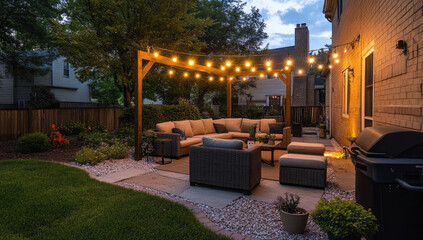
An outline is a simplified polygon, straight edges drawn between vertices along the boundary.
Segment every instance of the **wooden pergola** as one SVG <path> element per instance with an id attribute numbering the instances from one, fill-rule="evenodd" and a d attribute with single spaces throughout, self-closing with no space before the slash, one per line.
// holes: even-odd
<path id="1" fill-rule="evenodd" d="M 261 70 L 257 69 L 256 71 L 242 71 L 236 72 L 232 69 L 224 70 L 220 69 L 197 64 L 195 63 L 191 65 L 185 62 L 174 61 L 168 57 L 154 54 L 149 52 L 141 51 L 136 51 L 134 82 L 135 80 L 135 122 L 136 120 L 135 129 L 135 159 L 140 160 L 142 156 L 142 150 L 141 146 L 142 142 L 142 81 L 155 62 L 156 63 L 194 71 L 203 72 L 214 75 L 222 76 L 226 77 L 227 89 L 227 117 L 230 118 L 232 110 L 232 86 L 231 82 L 234 77 L 239 77 L 272 73 L 276 73 L 281 80 L 286 84 L 286 123 L 288 127 L 291 123 L 291 69 L 287 70 L 283 69 L 272 69 L 272 71 Z M 147 61 L 147 63 L 143 68 L 143 61 Z"/>

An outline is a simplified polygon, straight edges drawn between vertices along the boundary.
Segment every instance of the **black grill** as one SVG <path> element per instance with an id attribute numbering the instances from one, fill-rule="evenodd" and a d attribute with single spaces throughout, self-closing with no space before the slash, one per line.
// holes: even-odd
<path id="1" fill-rule="evenodd" d="M 380 227 L 379 232 L 374 236 L 368 236 L 369 239 L 423 239 L 423 133 L 402 128 L 396 127 L 370 127 L 363 130 L 348 149 L 356 170 L 356 200 L 366 208 L 371 208 L 378 220 Z"/>

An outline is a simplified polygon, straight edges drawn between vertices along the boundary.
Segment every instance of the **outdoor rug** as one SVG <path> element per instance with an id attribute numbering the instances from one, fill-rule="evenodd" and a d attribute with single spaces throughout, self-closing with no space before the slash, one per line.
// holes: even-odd
<path id="1" fill-rule="evenodd" d="M 287 153 L 287 150 L 276 150 L 274 153 L 274 158 L 275 166 L 271 166 L 267 164 L 263 163 L 261 168 L 262 172 L 262 178 L 272 180 L 279 180 L 279 157 Z M 179 159 L 173 160 L 171 164 L 163 165 L 159 165 L 154 168 L 161 170 L 179 173 L 185 174 L 189 174 L 189 156 L 187 156 Z M 270 160 L 271 158 L 270 152 L 266 151 L 262 151 L 262 159 L 266 160 Z"/>

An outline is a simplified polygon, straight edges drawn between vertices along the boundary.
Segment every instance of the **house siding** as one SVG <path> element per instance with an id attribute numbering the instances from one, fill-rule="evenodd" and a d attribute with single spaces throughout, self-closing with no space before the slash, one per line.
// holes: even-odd
<path id="1" fill-rule="evenodd" d="M 334 64 L 331 73 L 331 113 L 332 135 L 343 145 L 350 145 L 346 138 L 357 136 L 362 128 L 362 85 L 364 56 L 370 48 L 374 48 L 374 126 L 391 125 L 421 131 L 423 130 L 423 119 L 422 115 L 423 101 L 423 95 L 422 91 L 423 83 L 423 2 L 419 0 L 410 0 L 394 1 L 384 0 L 378 1 L 354 0 L 344 0 L 342 13 L 339 20 L 335 11 L 332 23 L 333 40 L 331 44 L 335 46 L 349 42 L 360 35 L 360 39 L 353 49 L 349 49 L 347 53 L 340 52 L 340 64 Z M 342 73 L 347 68 L 354 69 L 354 75 L 351 80 L 350 105 L 350 113 L 348 117 L 342 117 Z M 405 40 L 408 46 L 408 52 L 405 56 L 401 50 L 396 49 L 397 40 Z"/>
<path id="2" fill-rule="evenodd" d="M 8 105 L 13 104 L 14 100 L 13 82 L 13 78 L 9 73 L 8 75 L 6 70 L 5 65 L 0 63 L 0 105 Z"/>

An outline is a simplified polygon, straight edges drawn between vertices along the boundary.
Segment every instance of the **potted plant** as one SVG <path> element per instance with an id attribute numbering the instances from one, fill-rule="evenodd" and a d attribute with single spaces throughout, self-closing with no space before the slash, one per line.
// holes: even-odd
<path id="1" fill-rule="evenodd" d="M 256 131 L 255 130 L 255 126 L 252 126 L 250 130 L 249 137 L 247 143 L 247 148 L 251 147 L 249 146 L 252 145 L 253 145 L 255 140 Z"/>
<path id="2" fill-rule="evenodd" d="M 343 200 L 336 198 L 330 202 L 322 197 L 315 209 L 311 214 L 313 221 L 320 226 L 322 230 L 328 233 L 329 240 L 349 240 L 360 239 L 366 235 L 376 233 L 378 228 L 376 221 L 376 217 L 372 214 L 370 209 L 368 210 L 364 209 L 364 207 L 356 203 L 356 201 L 350 200 Z"/>
<path id="3" fill-rule="evenodd" d="M 263 142 L 263 137 L 262 136 L 258 136 L 256 139 L 256 141 L 261 142 Z"/>
<path id="4" fill-rule="evenodd" d="M 297 195 L 285 193 L 285 197 L 279 196 L 275 204 L 276 209 L 279 211 L 284 230 L 291 234 L 299 234 L 304 233 L 305 227 L 306 226 L 309 214 L 307 211 L 301 208 L 298 208 L 300 197 Z"/>
<path id="5" fill-rule="evenodd" d="M 265 137 L 268 141 L 269 144 L 274 145 L 276 137 L 276 135 L 271 134 L 267 133 Z"/>
<path id="6" fill-rule="evenodd" d="M 320 138 L 326 138 L 326 125 L 324 124 L 320 124 L 319 127 L 319 134 Z"/>

